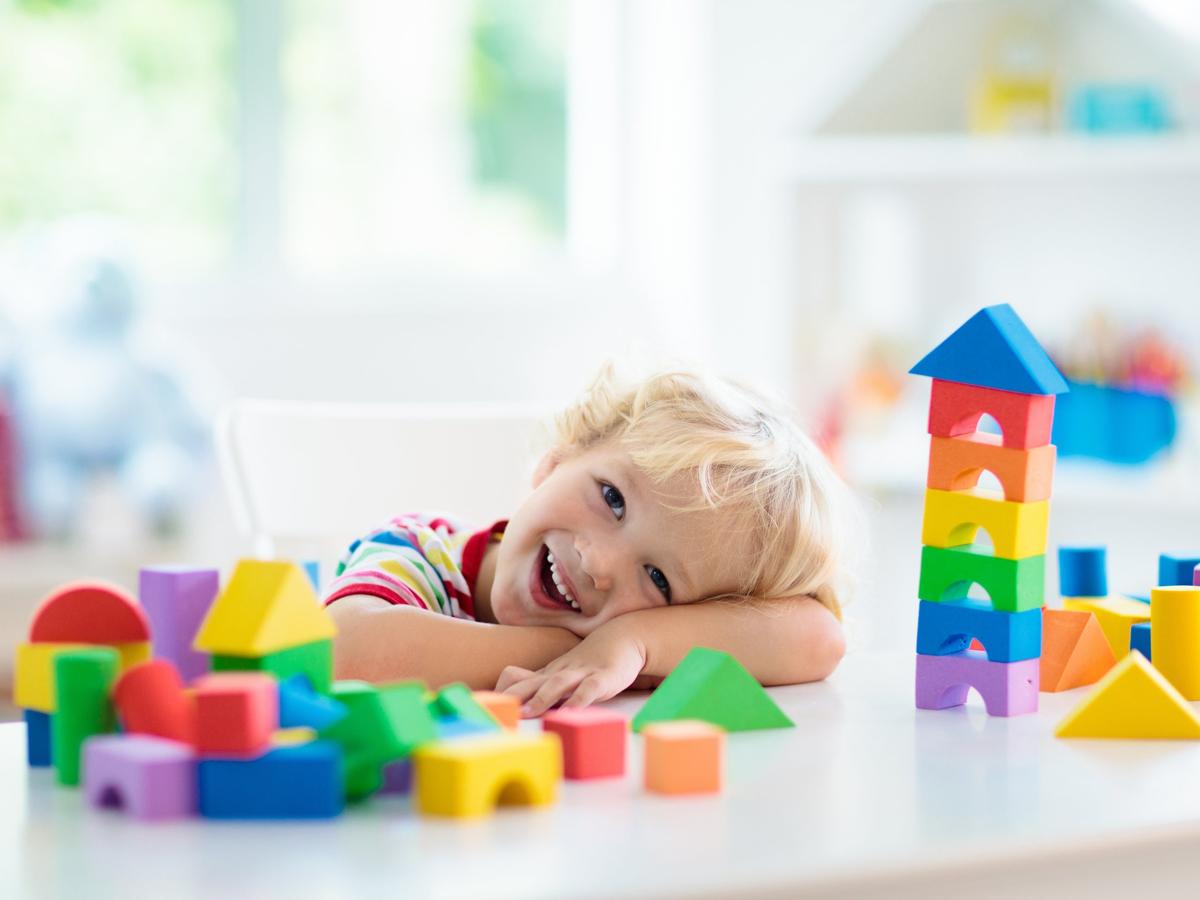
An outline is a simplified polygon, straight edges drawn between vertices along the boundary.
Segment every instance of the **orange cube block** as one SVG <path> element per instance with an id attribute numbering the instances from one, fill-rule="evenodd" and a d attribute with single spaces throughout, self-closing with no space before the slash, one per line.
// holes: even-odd
<path id="1" fill-rule="evenodd" d="M 648 724 L 643 730 L 644 746 L 644 782 L 646 790 L 666 794 L 695 794 L 720 792 L 723 780 L 724 730 L 697 719 Z"/>
<path id="2" fill-rule="evenodd" d="M 1025 449 L 1004 447 L 1000 435 L 981 432 L 955 437 L 931 437 L 927 487 L 950 491 L 970 489 L 977 485 L 984 470 L 991 472 L 1000 481 L 1006 501 L 1031 502 L 1050 499 L 1057 448 L 1051 444 Z"/>
<path id="3" fill-rule="evenodd" d="M 520 703 L 515 695 L 508 694 L 491 691 L 473 691 L 472 695 L 476 702 L 485 709 L 506 729 L 514 730 L 518 728 L 520 717 Z"/>

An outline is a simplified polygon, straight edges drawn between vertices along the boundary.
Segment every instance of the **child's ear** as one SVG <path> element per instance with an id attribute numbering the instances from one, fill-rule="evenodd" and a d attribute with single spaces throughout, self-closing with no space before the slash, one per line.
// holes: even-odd
<path id="1" fill-rule="evenodd" d="M 545 480 L 564 458 L 564 454 L 560 448 L 554 448 L 545 453 L 537 464 L 532 477 L 532 486 L 535 490 Z"/>

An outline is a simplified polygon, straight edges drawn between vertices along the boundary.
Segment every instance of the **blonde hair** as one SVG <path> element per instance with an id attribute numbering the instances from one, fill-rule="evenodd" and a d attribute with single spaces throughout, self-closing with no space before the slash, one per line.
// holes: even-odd
<path id="1" fill-rule="evenodd" d="M 846 572 L 846 520 L 854 502 L 822 452 L 789 417 L 782 404 L 736 382 L 682 369 L 659 372 L 635 383 L 622 380 L 611 362 L 605 364 L 582 398 L 555 418 L 553 438 L 557 452 L 574 453 L 612 439 L 628 452 L 634 465 L 657 487 L 680 475 L 688 476 L 697 488 L 695 501 L 672 507 L 681 511 L 709 509 L 729 511 L 734 527 L 749 532 L 750 546 L 760 548 L 733 596 L 762 600 L 811 595 L 840 618 Z"/>

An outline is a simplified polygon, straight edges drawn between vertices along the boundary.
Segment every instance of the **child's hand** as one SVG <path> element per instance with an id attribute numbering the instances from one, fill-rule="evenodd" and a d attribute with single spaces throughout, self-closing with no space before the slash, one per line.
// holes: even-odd
<path id="1" fill-rule="evenodd" d="M 576 646 L 536 672 L 515 666 L 505 667 L 497 683 L 496 690 L 517 696 L 523 705 L 521 710 L 523 717 L 536 717 L 560 702 L 565 706 L 584 706 L 613 697 L 635 682 L 646 662 L 645 646 L 636 637 L 614 619 L 590 634 Z"/>

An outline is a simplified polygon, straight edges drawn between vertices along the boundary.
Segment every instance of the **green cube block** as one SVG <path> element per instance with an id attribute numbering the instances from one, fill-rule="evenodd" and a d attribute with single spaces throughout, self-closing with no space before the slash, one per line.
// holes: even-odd
<path id="1" fill-rule="evenodd" d="M 972 584 L 978 584 L 986 591 L 994 610 L 1012 613 L 1042 608 L 1045 598 L 1045 556 L 1041 555 L 1015 559 L 998 558 L 985 548 L 969 544 L 946 548 L 923 546 L 918 593 L 919 599 L 934 602 L 955 601 L 965 599 Z"/>
<path id="2" fill-rule="evenodd" d="M 380 699 L 396 739 L 402 748 L 402 753 L 405 757 L 421 745 L 434 741 L 437 736 L 434 718 L 425 699 L 425 685 L 418 681 L 407 681 L 379 686 Z"/>
<path id="3" fill-rule="evenodd" d="M 340 681 L 333 684 L 329 695 L 346 707 L 347 715 L 318 734 L 321 738 L 336 741 L 342 748 L 345 765 L 346 798 L 350 801 L 361 800 L 378 790 L 382 784 L 382 769 L 385 764 L 406 755 L 406 745 L 398 739 L 379 689 L 373 685 L 360 681 Z"/>
<path id="4" fill-rule="evenodd" d="M 277 680 L 282 681 L 296 674 L 306 674 L 317 692 L 325 694 L 329 693 L 332 681 L 332 641 L 320 640 L 257 657 L 247 657 L 218 654 L 212 656 L 212 671 L 260 671 L 273 675 Z"/>
<path id="5" fill-rule="evenodd" d="M 721 727 L 727 731 L 741 731 L 795 726 L 751 674 L 732 655 L 708 648 L 694 647 L 653 693 L 632 721 L 632 728 L 638 732 L 652 722 L 699 719 Z"/>
<path id="6" fill-rule="evenodd" d="M 64 652 L 57 655 L 54 661 L 55 693 L 56 710 L 51 717 L 52 745 L 52 758 L 58 782 L 63 785 L 73 786 L 79 784 L 82 745 L 87 738 L 113 731 L 115 724 L 115 713 L 110 699 L 111 689 L 119 671 L 120 657 L 115 649 L 97 646 L 93 648 Z"/>

